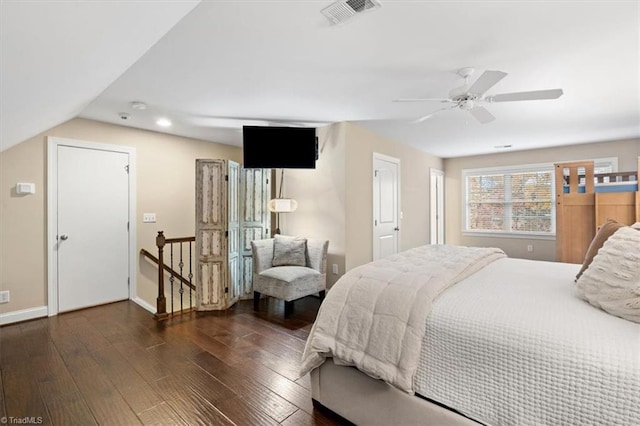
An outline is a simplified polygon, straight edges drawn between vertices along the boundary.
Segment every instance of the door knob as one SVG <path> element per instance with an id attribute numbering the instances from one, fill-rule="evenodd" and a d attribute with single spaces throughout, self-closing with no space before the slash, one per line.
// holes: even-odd
<path id="1" fill-rule="evenodd" d="M 68 235 L 66 234 L 62 234 L 61 236 L 60 234 L 60 239 L 63 240 L 63 241 L 68 239 Z"/>
<path id="2" fill-rule="evenodd" d="M 397 227 L 393 229 L 395 230 L 393 231 L 399 231 L 400 230 L 399 227 Z"/>

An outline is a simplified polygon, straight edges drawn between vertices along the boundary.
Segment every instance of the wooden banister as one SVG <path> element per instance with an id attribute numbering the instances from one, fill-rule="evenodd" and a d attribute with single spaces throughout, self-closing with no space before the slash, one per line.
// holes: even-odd
<path id="1" fill-rule="evenodd" d="M 165 243 L 167 244 L 185 242 L 195 242 L 195 236 L 191 237 L 187 237 L 171 238 L 165 238 Z"/>
<path id="2" fill-rule="evenodd" d="M 157 309 L 155 316 L 157 320 L 163 320 L 167 319 L 169 315 L 166 311 L 166 298 L 164 292 L 164 268 L 158 267 L 158 286 Z M 159 231 L 156 239 L 156 243 L 158 250 L 158 265 L 164 265 L 163 253 L 164 247 L 166 243 L 166 239 L 164 236 L 163 231 Z"/>
<path id="3" fill-rule="evenodd" d="M 165 271 L 169 272 L 173 277 L 177 279 L 185 285 L 189 287 L 193 290 L 197 290 L 196 289 L 195 285 L 191 284 L 188 280 L 181 276 L 174 270 L 165 264 L 163 267 Z M 158 258 L 151 253 L 145 249 L 141 249 L 140 254 L 146 257 L 150 260 L 156 264 L 159 264 Z M 165 243 L 169 241 L 169 239 L 165 239 Z"/>
<path id="4" fill-rule="evenodd" d="M 196 237 L 165 238 L 163 231 L 158 231 L 156 242 L 158 253 L 157 257 L 153 254 L 145 249 L 140 249 L 140 254 L 158 265 L 158 295 L 156 301 L 156 308 L 155 319 L 161 321 L 188 312 L 194 312 L 193 297 L 196 292 L 196 287 L 192 282 L 193 274 L 192 265 L 192 252 Z M 164 276 L 167 271 L 170 275 L 169 282 L 170 287 L 169 291 L 170 295 L 170 309 L 167 313 L 167 298 L 165 295 L 165 278 Z M 169 265 L 165 264 L 164 259 L 165 245 L 169 245 L 168 253 L 169 259 Z M 174 270 L 174 252 L 177 252 L 177 258 L 179 270 Z M 188 251 L 188 259 L 183 258 L 183 243 Z M 187 288 L 188 303 L 187 307 L 184 306 L 185 302 L 183 298 L 185 292 Z M 174 309 L 174 301 L 179 298 L 179 311 Z M 179 286 L 174 287 L 175 280 L 177 279 Z M 188 279 L 182 275 L 188 271 Z M 179 293 L 178 297 L 174 293 L 175 289 Z"/>

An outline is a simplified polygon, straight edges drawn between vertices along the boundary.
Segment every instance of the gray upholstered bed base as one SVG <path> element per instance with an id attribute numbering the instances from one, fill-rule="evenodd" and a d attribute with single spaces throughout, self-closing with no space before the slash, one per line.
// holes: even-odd
<path id="1" fill-rule="evenodd" d="M 407 394 L 381 381 L 372 378 L 351 367 L 336 366 L 331 359 L 328 359 L 323 365 L 311 372 L 312 397 L 316 401 L 332 411 L 357 425 L 419 425 L 458 426 L 477 426 L 478 423 L 452 411 L 417 396 Z"/>

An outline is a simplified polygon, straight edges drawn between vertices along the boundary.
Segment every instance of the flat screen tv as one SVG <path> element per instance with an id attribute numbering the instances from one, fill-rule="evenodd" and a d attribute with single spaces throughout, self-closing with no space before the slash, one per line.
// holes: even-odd
<path id="1" fill-rule="evenodd" d="M 317 155 L 316 128 L 280 127 L 243 126 L 243 167 L 248 168 L 289 168 L 314 169 Z"/>

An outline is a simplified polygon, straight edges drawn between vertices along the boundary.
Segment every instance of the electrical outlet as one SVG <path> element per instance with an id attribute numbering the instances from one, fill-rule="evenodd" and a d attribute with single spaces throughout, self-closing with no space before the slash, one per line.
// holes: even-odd
<path id="1" fill-rule="evenodd" d="M 10 292 L 8 291 L 0 291 L 0 304 L 8 303 L 10 300 Z"/>
<path id="2" fill-rule="evenodd" d="M 532 244 L 528 244 L 530 245 L 527 245 L 527 252 L 531 253 L 532 252 L 534 251 L 534 246 Z"/>
<path id="3" fill-rule="evenodd" d="M 143 223 L 155 223 L 156 221 L 156 214 L 154 213 L 143 213 Z"/>
<path id="4" fill-rule="evenodd" d="M 332 264 L 332 271 L 334 275 L 338 275 L 339 273 L 338 265 L 336 264 Z"/>

